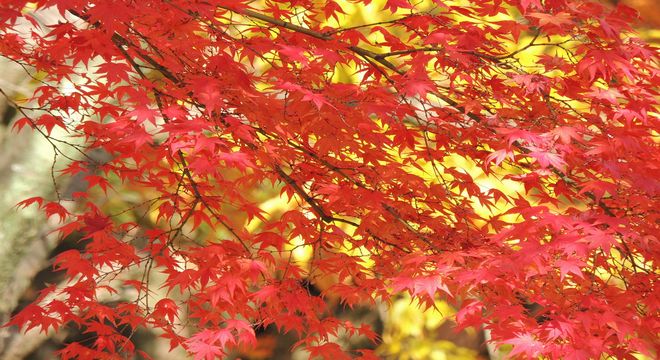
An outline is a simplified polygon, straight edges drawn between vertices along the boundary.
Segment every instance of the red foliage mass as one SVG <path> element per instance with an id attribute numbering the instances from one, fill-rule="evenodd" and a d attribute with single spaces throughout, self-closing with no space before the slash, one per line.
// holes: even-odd
<path id="1" fill-rule="evenodd" d="M 82 231 L 89 240 L 86 250 L 63 252 L 54 263 L 71 278 L 56 298 L 26 307 L 11 323 L 45 330 L 75 324 L 98 337 L 90 348 L 73 342 L 59 354 L 64 358 L 118 358 L 133 352 L 129 339 L 116 330 L 120 324 L 161 329 L 174 346 L 183 346 L 199 360 L 220 357 L 230 348 L 255 346 L 254 326 L 272 326 L 301 335 L 300 345 L 322 358 L 348 357 L 330 340 L 341 329 L 376 337 L 366 329 L 336 320 L 328 311 L 324 298 L 334 296 L 349 304 L 389 299 L 395 291 L 407 291 L 427 305 L 440 296 L 458 307 L 458 326 L 485 324 L 497 344 L 513 344 L 512 356 L 588 359 L 605 354 L 624 359 L 636 352 L 651 354 L 658 351 L 658 214 L 660 187 L 657 104 L 658 52 L 629 33 L 636 13 L 622 6 L 613 10 L 585 0 L 481 0 L 458 6 L 447 0 L 427 9 L 404 0 L 387 1 L 384 11 L 400 11 L 390 21 L 358 27 L 328 27 L 345 12 L 336 1 L 270 1 L 262 6 L 246 0 L 35 1 L 37 9 L 55 8 L 62 17 L 33 31 L 21 31 L 38 16 L 23 10 L 27 1 L 13 0 L 0 4 L 1 55 L 47 74 L 31 99 L 40 112 L 19 108 L 25 117 L 15 126 L 33 128 L 50 138 L 63 131 L 79 137 L 85 152 L 100 148 L 113 156 L 110 162 L 94 165 L 100 172 L 86 177 L 89 187 L 112 193 L 109 177 L 156 195 L 152 204 L 162 229 L 145 230 L 140 247 L 121 236 L 137 224 L 123 224 L 93 205 L 95 196 L 75 195 L 88 211 L 72 213 L 53 202 L 32 198 L 20 205 L 36 204 L 66 223 L 63 232 Z M 266 220 L 249 189 L 270 184 L 282 187 L 282 194 L 296 198 L 301 206 L 268 220 L 265 228 L 247 231 L 243 218 Z M 291 261 L 289 249 L 294 240 L 314 247 L 311 267 L 315 276 L 334 276 L 334 283 L 319 296 L 309 293 L 300 283 L 312 273 Z M 446 165 L 449 157 L 471 158 L 482 171 L 521 185 L 521 192 L 484 188 L 467 171 Z M 118 278 L 138 290 L 138 295 L 110 307 L 98 303 L 99 285 L 112 292 Z M 224 236 L 202 244 L 180 241 L 186 223 L 215 229 Z M 139 266 L 164 275 L 162 284 L 144 284 L 122 276 Z M 149 299 L 146 286 L 189 294 L 183 301 Z M 348 84 L 332 81 L 338 64 L 353 68 L 360 79 Z M 180 308 L 185 308 L 195 330 L 189 338 L 177 332 Z M 548 49 L 529 67 L 516 59 L 539 46 Z M 91 165 L 84 159 L 66 166 L 68 175 L 85 172 Z M 523 303 L 536 303 L 542 310 L 532 317 Z M 245 215 L 239 220 L 224 214 L 229 206 Z M 346 254 L 341 248 L 359 249 L 370 258 Z M 61 89 L 72 78 L 75 92 Z M 504 44 L 519 43 L 515 52 Z M 495 212 L 475 211 L 480 205 Z"/>

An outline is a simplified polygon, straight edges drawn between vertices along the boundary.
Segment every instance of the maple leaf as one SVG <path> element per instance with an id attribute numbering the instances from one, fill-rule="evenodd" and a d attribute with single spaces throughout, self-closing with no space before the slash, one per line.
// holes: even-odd
<path id="1" fill-rule="evenodd" d="M 390 11 L 392 13 L 396 13 L 399 8 L 405 9 L 409 9 L 413 7 L 412 6 L 407 0 L 386 0 L 385 7 L 382 9 Z"/>
<path id="2" fill-rule="evenodd" d="M 472 300 L 468 300 L 458 311 L 455 316 L 458 326 L 457 330 L 460 330 L 470 326 L 478 325 L 482 323 L 483 319 L 484 304 L 478 301 Z"/>
<path id="3" fill-rule="evenodd" d="M 530 8 L 530 5 L 532 5 L 537 8 L 541 8 L 542 6 L 541 1 L 539 0 L 520 0 L 520 5 L 523 10 L 523 12 L 527 12 L 525 11 Z"/>
<path id="4" fill-rule="evenodd" d="M 304 48 L 294 46 L 286 45 L 279 45 L 280 48 L 279 52 L 294 61 L 297 61 L 305 65 L 309 62 L 307 58 L 304 54 L 305 50 Z"/>
<path id="5" fill-rule="evenodd" d="M 178 318 L 178 307 L 174 301 L 170 299 L 165 298 L 158 301 L 154 306 L 154 311 L 152 312 L 152 316 L 157 318 L 160 317 L 166 318 L 170 323 L 173 323 L 175 318 Z"/>
<path id="6" fill-rule="evenodd" d="M 15 121 L 13 125 L 12 126 L 12 130 L 19 132 L 26 126 L 30 128 L 34 128 L 35 126 L 35 122 L 30 119 L 26 117 L 24 117 Z"/>
<path id="7" fill-rule="evenodd" d="M 302 100 L 305 101 L 310 101 L 315 104 L 316 107 L 320 110 L 324 104 L 329 104 L 322 94 L 316 94 L 310 91 L 304 91 L 304 94 Z"/>
<path id="8" fill-rule="evenodd" d="M 505 340 L 506 342 L 513 345 L 513 349 L 507 354 L 512 357 L 518 355 L 524 355 L 528 358 L 534 358 L 538 356 L 541 352 L 544 345 L 531 334 L 527 333 L 525 334 L 518 334 L 513 338 Z"/>
<path id="9" fill-rule="evenodd" d="M 540 26 L 545 26 L 549 24 L 554 26 L 561 27 L 564 25 L 571 25 L 573 21 L 572 22 L 572 17 L 569 13 L 563 12 L 558 13 L 554 14 L 541 13 L 537 12 L 533 12 L 531 13 L 527 13 L 527 16 L 533 17 L 539 20 L 538 21 Z"/>
<path id="10" fill-rule="evenodd" d="M 40 208 L 42 207 L 44 200 L 42 197 L 33 197 L 26 199 L 19 202 L 16 206 L 18 207 L 25 208 L 31 205 L 36 203 Z"/>
<path id="11" fill-rule="evenodd" d="M 286 243 L 285 239 L 280 235 L 273 232 L 263 232 L 255 235 L 255 243 L 261 243 L 260 248 L 265 249 L 271 246 L 281 251 Z"/>
<path id="12" fill-rule="evenodd" d="M 488 155 L 485 160 L 487 164 L 494 161 L 495 165 L 500 165 L 504 160 L 508 158 L 512 160 L 514 160 L 514 154 L 512 151 L 504 149 L 500 149 L 502 150 L 497 150 Z"/>
<path id="13" fill-rule="evenodd" d="M 542 94 L 546 93 L 549 86 L 549 82 L 547 78 L 537 74 L 525 74 L 523 75 L 514 75 L 513 80 L 520 85 L 525 89 L 526 94 L 538 93 Z"/>
<path id="14" fill-rule="evenodd" d="M 38 119 L 34 121 L 34 125 L 38 125 L 42 126 L 46 129 L 46 133 L 50 136 L 55 126 L 66 130 L 66 126 L 62 118 L 58 116 L 54 116 L 49 114 L 46 114 L 39 117 Z M 23 125 L 19 125 L 18 129 L 22 128 Z"/>
<path id="15" fill-rule="evenodd" d="M 588 193 L 593 195 L 597 201 L 601 200 L 606 193 L 612 196 L 616 193 L 617 189 L 617 185 L 614 183 L 603 181 L 595 180 L 584 183 L 579 193 L 581 194 Z"/>
<path id="16" fill-rule="evenodd" d="M 112 187 L 107 179 L 101 176 L 95 175 L 88 175 L 84 178 L 88 183 L 90 188 L 95 186 L 99 186 L 104 192 L 107 192 L 108 187 L 112 188 Z"/>
<path id="17" fill-rule="evenodd" d="M 581 138 L 576 128 L 563 126 L 554 129 L 551 133 L 557 136 L 562 143 L 566 144 L 570 144 L 573 139 L 580 140 Z"/>
<path id="18" fill-rule="evenodd" d="M 49 202 L 43 206 L 45 212 L 47 217 L 52 217 L 50 216 L 56 215 L 59 217 L 59 221 L 62 222 L 66 219 L 69 214 L 68 210 L 65 208 L 60 204 L 56 202 Z"/>
<path id="19" fill-rule="evenodd" d="M 568 338 L 573 335 L 573 329 L 574 331 L 573 325 L 565 321 L 557 320 L 556 319 L 548 322 L 547 326 L 545 327 L 548 332 L 548 336 L 553 339 L 564 339 Z"/>
<path id="20" fill-rule="evenodd" d="M 106 78 L 108 82 L 108 85 L 117 83 L 123 81 L 129 81 L 129 65 L 124 63 L 114 62 L 104 62 L 99 65 L 96 73 L 105 75 L 101 78 Z"/>
<path id="21" fill-rule="evenodd" d="M 413 277 L 415 278 L 398 277 L 393 280 L 393 286 L 395 291 L 408 290 L 412 296 L 423 296 L 431 298 L 434 298 L 436 293 L 441 290 L 447 295 L 451 296 L 451 291 L 438 276 L 429 276 L 425 277 Z"/>
<path id="22" fill-rule="evenodd" d="M 528 155 L 535 159 L 539 164 L 542 168 L 546 168 L 551 167 L 558 169 L 565 169 L 566 163 L 561 155 L 539 149 L 533 149 Z"/>
<path id="23" fill-rule="evenodd" d="M 87 278 L 92 278 L 98 274 L 98 270 L 87 260 L 83 258 L 78 250 L 67 250 L 67 251 L 60 253 L 55 260 L 54 265 L 58 270 L 66 270 L 67 275 L 71 277 L 80 275 Z"/>
<path id="24" fill-rule="evenodd" d="M 337 2 L 333 1 L 326 1 L 323 9 L 325 17 L 328 19 L 333 18 L 337 21 L 339 21 L 339 15 L 337 14 L 346 14 L 346 13 Z"/>
<path id="25" fill-rule="evenodd" d="M 40 325 L 42 326 L 41 332 L 47 332 L 48 328 L 51 326 L 55 327 L 56 325 L 51 322 L 52 319 L 45 317 L 45 312 L 43 308 L 37 305 L 33 304 L 29 304 L 17 314 L 13 316 L 7 324 L 3 324 L 3 327 L 14 325 L 19 325 L 28 324 L 26 331 Z"/>
<path id="26" fill-rule="evenodd" d="M 424 96 L 428 93 L 434 90 L 435 87 L 431 81 L 424 79 L 410 79 L 403 85 L 402 93 L 408 96 L 414 97 L 415 96 Z"/>
<path id="27" fill-rule="evenodd" d="M 192 353 L 195 360 L 212 360 L 225 355 L 224 350 L 219 346 L 195 339 L 191 338 L 187 343 L 188 350 Z"/>
<path id="28" fill-rule="evenodd" d="M 584 278 L 584 276 L 581 269 L 582 263 L 578 261 L 574 260 L 557 260 L 555 263 L 559 269 L 560 273 L 560 279 L 563 281 L 566 275 L 570 273 L 580 278 Z"/>

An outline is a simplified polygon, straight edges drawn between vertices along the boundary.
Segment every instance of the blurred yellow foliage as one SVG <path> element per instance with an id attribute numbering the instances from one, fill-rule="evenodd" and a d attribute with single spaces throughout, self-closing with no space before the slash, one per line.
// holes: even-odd
<path id="1" fill-rule="evenodd" d="M 442 337 L 453 332 L 450 317 L 455 313 L 454 309 L 445 302 L 439 300 L 435 302 L 435 307 L 424 311 L 419 303 L 408 296 L 403 296 L 392 303 L 385 321 L 385 326 L 382 345 L 377 349 L 377 354 L 386 359 L 417 360 L 425 359 L 434 360 L 465 360 L 478 358 L 478 352 L 471 348 L 458 346 L 454 342 Z M 475 337 L 477 332 L 473 330 L 465 334 L 470 337 Z"/>

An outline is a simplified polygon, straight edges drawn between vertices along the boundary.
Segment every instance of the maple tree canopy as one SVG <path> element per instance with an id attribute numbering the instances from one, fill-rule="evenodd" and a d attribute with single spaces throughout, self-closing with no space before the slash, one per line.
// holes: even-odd
<path id="1" fill-rule="evenodd" d="M 60 156 L 56 175 L 86 174 L 87 190 L 52 199 L 30 198 L 19 205 L 36 205 L 61 222 L 60 234 L 82 233 L 86 249 L 65 251 L 54 260 L 55 269 L 66 273 L 70 281 L 47 289 L 9 323 L 45 331 L 74 325 L 95 336 L 93 343 L 67 345 L 59 354 L 64 358 L 122 359 L 136 351 L 129 336 L 117 328 L 153 328 L 200 360 L 221 357 L 233 348 L 255 346 L 255 328 L 271 325 L 300 336 L 297 345 L 322 358 L 376 357 L 369 350 L 347 353 L 331 340 L 340 330 L 378 340 L 369 327 L 335 319 L 324 301 L 332 297 L 349 306 L 387 302 L 397 293 L 408 292 L 427 307 L 440 297 L 459 309 L 454 319 L 459 327 L 484 326 L 496 344 L 512 344 L 511 357 L 580 359 L 658 354 L 658 255 L 660 171 L 657 90 L 659 72 L 657 51 L 632 34 L 636 11 L 621 5 L 614 9 L 588 1 L 554 0 L 388 1 L 242 0 L 55 0 L 33 1 L 9 0 L 0 4 L 0 53 L 30 71 L 38 83 L 28 102 L 15 102 L 22 117 L 14 127 L 41 132 L 62 155 L 73 147 L 74 156 Z M 103 210 L 105 199 L 115 197 L 120 188 L 129 187 L 150 195 L 146 207 L 155 220 L 150 227 Z M 261 189 L 279 189 L 291 208 L 271 215 L 260 208 L 255 194 Z M 346 20 L 364 6 L 387 17 L 375 23 Z M 128 287 L 135 297 L 107 303 L 99 300 L 99 293 L 113 293 Z M 310 293 L 304 282 L 331 279 L 320 295 Z M 39 11 L 58 11 L 58 21 L 40 24 Z M 312 250 L 308 261 L 297 261 L 291 254 L 300 246 Z M 88 154 L 102 149 L 112 160 L 97 162 Z M 209 228 L 204 239 L 190 242 L 189 233 Z M 142 277 L 129 278 L 130 270 L 141 269 Z M 159 274 L 162 281 L 150 283 L 148 274 Z M 525 304 L 535 304 L 538 310 L 532 315 Z"/>

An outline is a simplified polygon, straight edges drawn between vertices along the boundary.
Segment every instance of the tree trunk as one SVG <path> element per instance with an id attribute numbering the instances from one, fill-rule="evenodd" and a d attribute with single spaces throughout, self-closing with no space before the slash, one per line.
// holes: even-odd
<path id="1" fill-rule="evenodd" d="M 40 135 L 27 130 L 17 133 L 11 129 L 11 121 L 19 116 L 10 104 L 11 98 L 29 93 L 29 78 L 24 69 L 7 59 L 0 59 L 0 66 L 3 70 L 3 77 L 0 81 L 0 87 L 10 100 L 3 96 L 0 100 L 0 110 L 5 121 L 0 129 L 0 203 L 0 266 L 0 323 L 5 323 L 10 317 L 12 312 L 17 306 L 22 295 L 30 285 L 34 276 L 45 267 L 49 256 L 58 241 L 55 237 L 47 234 L 50 228 L 41 212 L 34 206 L 23 209 L 17 209 L 16 204 L 28 197 L 39 196 L 49 199 L 54 197 L 53 179 L 51 173 L 54 157 L 53 147 Z M 2 359 L 8 359 L 4 355 L 17 330 L 12 328 L 0 328 L 0 355 Z"/>

